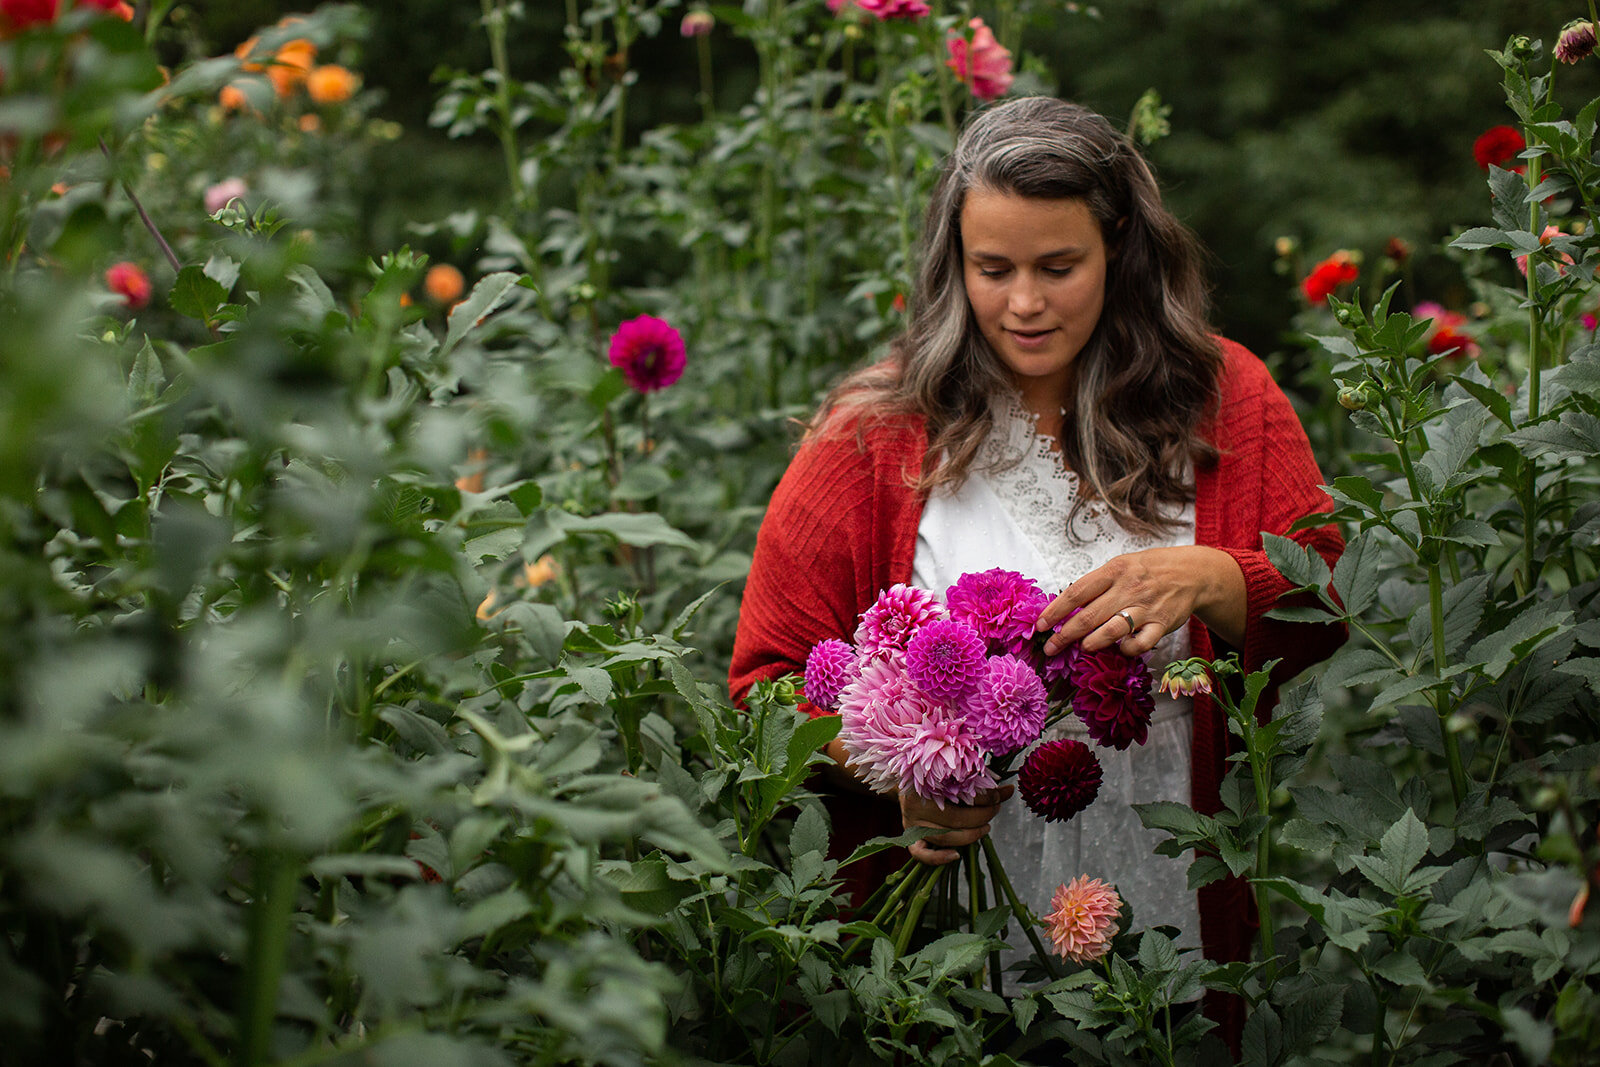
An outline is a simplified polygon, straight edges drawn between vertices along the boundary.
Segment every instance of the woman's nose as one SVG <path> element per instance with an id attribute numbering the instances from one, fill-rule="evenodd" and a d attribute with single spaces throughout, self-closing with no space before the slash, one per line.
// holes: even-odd
<path id="1" fill-rule="evenodd" d="M 1013 315 L 1025 317 L 1040 313 L 1044 308 L 1043 294 L 1036 280 L 1025 275 L 1017 278 L 1011 287 L 1008 296 L 1009 309 Z"/>

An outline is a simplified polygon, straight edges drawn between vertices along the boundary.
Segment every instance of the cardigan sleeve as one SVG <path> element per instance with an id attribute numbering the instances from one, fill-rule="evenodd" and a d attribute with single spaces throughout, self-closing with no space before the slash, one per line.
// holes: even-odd
<path id="1" fill-rule="evenodd" d="M 919 501 L 907 483 L 906 472 L 921 461 L 920 426 L 894 424 L 857 434 L 848 426 L 806 439 L 779 483 L 759 532 L 736 631 L 729 681 L 733 699 L 741 701 L 754 682 L 801 671 L 814 643 L 831 637 L 851 641 L 859 613 L 883 587 L 908 577 Z M 801 708 L 812 716 L 822 712 L 808 703 Z"/>
<path id="2" fill-rule="evenodd" d="M 1230 504 L 1231 529 L 1217 546 L 1234 558 L 1243 572 L 1247 597 L 1244 647 L 1238 650 L 1248 673 L 1274 657 L 1282 660 L 1273 677 L 1279 683 L 1332 654 L 1348 635 L 1342 626 L 1289 622 L 1268 618 L 1266 613 L 1280 604 L 1280 597 L 1293 587 L 1268 561 L 1261 536 L 1262 532 L 1285 536 L 1318 553 L 1331 569 L 1345 546 L 1339 530 L 1331 524 L 1292 532 L 1288 528 L 1305 515 L 1329 511 L 1333 507 L 1305 433 L 1290 402 L 1258 359 L 1237 345 L 1226 346 L 1228 366 L 1219 419 L 1219 444 L 1226 450 L 1214 474 L 1222 498 Z M 1248 530 L 1239 524 L 1251 516 Z"/>

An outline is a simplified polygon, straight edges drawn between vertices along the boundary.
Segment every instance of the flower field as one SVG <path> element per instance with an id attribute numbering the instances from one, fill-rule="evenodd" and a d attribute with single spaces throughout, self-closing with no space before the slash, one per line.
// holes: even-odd
<path id="1" fill-rule="evenodd" d="M 1349 629 L 1333 659 L 1284 687 L 1270 721 L 1255 715 L 1270 680 L 1222 656 L 1153 678 L 1102 656 L 1028 661 L 1041 591 L 991 573 L 936 596 L 899 586 L 856 637 L 902 646 L 907 666 L 858 668 L 851 644 L 819 644 L 806 676 L 761 684 L 737 706 L 727 684 L 741 590 L 766 504 L 818 399 L 904 326 L 922 204 L 964 115 L 1007 95 L 1112 91 L 1040 41 L 1151 12 L 1034 0 L 579 0 L 467 4 L 483 66 L 437 70 L 419 130 L 397 121 L 387 8 L 338 3 L 270 14 L 232 39 L 209 38 L 206 6 L 163 0 L 0 0 L 0 977 L 0 1064 L 873 1064 L 1595 1064 L 1600 1039 L 1600 453 L 1597 102 L 1593 5 L 1469 46 L 1471 77 L 1505 96 L 1455 149 L 1477 195 L 1448 235 L 1368 230 L 1415 202 L 1307 205 L 1335 224 L 1200 235 L 1258 251 L 1278 288 L 1233 307 L 1296 400 L 1349 545 L 1336 567 L 1284 537 L 1265 547 L 1296 592 L 1275 617 Z M 1020 755 L 1066 687 L 1098 746 L 1141 745 L 1153 694 L 1214 693 L 1236 742 L 1218 811 L 1142 805 L 1195 888 L 1240 878 L 1258 907 L 1250 960 L 1207 960 L 1131 912 L 1115 887 L 1066 870 L 1036 932 L 975 856 L 942 880 L 911 864 L 852 908 L 846 878 L 908 837 L 837 855 L 816 772 L 841 729 L 874 746 L 876 780 L 925 779 L 957 754 L 956 728 L 907 744 L 872 711 L 884 688 L 910 685 L 980 706 L 987 749 Z M 1106 799 L 1090 745 L 1058 740 L 1035 749 L 1015 802 L 1059 820 Z M 1113 120 L 1181 174 L 1213 154 L 1171 91 L 1139 89 Z M 1243 137 L 1234 157 L 1266 213 L 1280 149 Z M 448 210 L 411 214 L 383 194 L 453 173 Z M 1250 4 L 1175 5 L 1160 18 L 1225 23 Z M 981 753 L 949 800 L 993 786 Z M 1202 220 L 1240 209 L 1187 182 Z M 522 52 L 531 26 L 553 27 L 541 64 Z M 456 142 L 464 170 L 408 152 Z M 999 973 L 1002 947 L 1029 957 L 1023 971 Z M 802 695 L 843 714 L 806 717 Z"/>

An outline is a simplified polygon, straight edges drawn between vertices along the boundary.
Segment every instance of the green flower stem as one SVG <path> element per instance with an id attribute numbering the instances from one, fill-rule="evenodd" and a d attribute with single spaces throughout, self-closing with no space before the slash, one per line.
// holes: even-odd
<path id="1" fill-rule="evenodd" d="M 1053 980 L 1061 977 L 1057 963 L 1053 955 L 1047 951 L 1034 928 L 1037 922 L 1033 915 L 1020 901 L 1004 869 L 990 836 L 986 835 L 980 840 L 993 879 L 1002 891 L 1010 905 L 1014 915 L 1040 959 L 1050 973 Z"/>
<path id="2" fill-rule="evenodd" d="M 119 185 L 134 207 L 144 226 L 154 239 L 174 272 L 181 272 L 182 264 L 154 221 L 150 216 L 134 191 L 129 180 L 118 178 Z M 114 165 L 112 154 L 103 137 L 98 144 L 107 161 Z"/>
<path id="3" fill-rule="evenodd" d="M 1527 257 L 1525 283 L 1528 300 L 1528 357 L 1529 375 L 1528 418 L 1530 424 L 1538 420 L 1541 404 L 1541 370 L 1540 366 L 1541 314 L 1537 299 L 1537 272 L 1535 255 Z M 1531 457 L 1524 457 L 1525 475 L 1521 493 L 1525 532 L 1523 548 L 1523 585 L 1519 592 L 1525 592 L 1534 586 L 1535 550 L 1537 514 L 1537 462 Z M 1540 181 L 1541 159 L 1536 156 L 1528 161 L 1527 180 L 1530 190 L 1537 187 Z M 1529 229 L 1536 237 L 1541 233 L 1541 205 L 1535 200 L 1529 207 Z M 1530 144 L 1533 135 L 1529 129 Z"/>
<path id="4" fill-rule="evenodd" d="M 715 117 L 714 108 L 713 72 L 710 42 L 710 35 L 702 33 L 696 37 L 701 88 L 700 97 L 705 122 L 710 125 Z"/>
<path id="5" fill-rule="evenodd" d="M 1454 803 L 1459 807 L 1466 795 L 1466 777 L 1458 740 L 1449 727 L 1449 683 L 1442 683 L 1435 691 L 1435 705 L 1446 755 Z M 1443 580 L 1438 563 L 1429 566 L 1429 594 L 1432 635 L 1432 658 L 1435 672 L 1442 675 L 1445 666 Z"/>
<path id="6" fill-rule="evenodd" d="M 883 905 L 870 921 L 871 925 L 881 930 L 886 922 L 894 913 L 907 893 L 929 876 L 933 869 L 915 859 L 911 859 L 898 873 L 898 880 Z M 861 936 L 852 941 L 841 953 L 841 961 L 847 960 L 868 938 Z"/>
<path id="7" fill-rule="evenodd" d="M 1258 836 L 1255 878 L 1264 879 L 1269 876 L 1271 840 L 1269 807 L 1270 797 L 1269 771 L 1266 760 L 1259 752 L 1254 723 L 1245 723 L 1246 739 L 1258 812 L 1264 817 L 1269 818 L 1269 823 Z M 1270 987 L 1276 979 L 1275 925 L 1272 918 L 1270 893 L 1265 884 L 1257 884 L 1255 888 L 1261 948 L 1266 966 L 1266 984 Z"/>
<path id="8" fill-rule="evenodd" d="M 265 849 L 258 855 L 255 876 L 255 893 L 251 908 L 246 971 L 238 1008 L 241 1060 L 245 1067 L 268 1063 L 271 1058 L 271 1030 L 277 1011 L 278 994 L 287 953 L 289 926 L 294 907 L 299 868 L 287 855 L 274 850 Z"/>
<path id="9" fill-rule="evenodd" d="M 489 41 L 493 66 L 498 76 L 495 97 L 495 106 L 499 113 L 498 133 L 507 169 L 514 209 L 521 210 L 526 199 L 526 191 L 523 186 L 520 171 L 520 153 L 516 142 L 508 52 L 506 47 L 507 27 L 507 14 L 503 0 L 481 0 L 483 21 Z"/>
<path id="10" fill-rule="evenodd" d="M 937 884 L 941 881 L 941 876 L 948 872 L 944 867 L 930 868 L 930 874 L 924 878 L 916 893 L 911 899 L 906 912 L 898 925 L 894 943 L 896 957 L 904 955 L 916 928 Z"/>
<path id="11" fill-rule="evenodd" d="M 967 845 L 963 850 L 963 860 L 968 876 L 968 930 L 976 935 L 979 912 L 979 902 L 982 896 L 977 861 L 977 848 L 973 845 Z M 974 972 L 971 983 L 973 988 L 981 990 L 983 982 L 982 969 Z"/>

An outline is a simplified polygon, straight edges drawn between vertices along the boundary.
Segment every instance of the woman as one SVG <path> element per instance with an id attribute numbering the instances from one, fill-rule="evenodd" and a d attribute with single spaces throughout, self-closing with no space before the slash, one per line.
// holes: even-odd
<path id="1" fill-rule="evenodd" d="M 1153 176 L 1138 152 L 1099 115 L 1049 98 L 1026 98 L 981 111 L 970 120 L 945 165 L 927 212 L 912 320 L 884 361 L 850 376 L 831 392 L 778 488 L 760 534 L 739 624 L 730 681 L 737 698 L 756 680 L 799 671 L 814 642 L 852 637 L 858 614 L 897 581 L 943 591 L 962 573 L 1002 566 L 1060 590 L 1038 621 L 1040 631 L 1067 620 L 1046 651 L 1074 642 L 1148 658 L 1155 673 L 1173 659 L 1237 650 L 1247 671 L 1278 657 L 1284 679 L 1331 652 L 1343 636 L 1336 629 L 1287 624 L 1264 617 L 1290 585 L 1265 560 L 1261 531 L 1292 537 L 1334 562 L 1343 544 L 1332 526 L 1288 533 L 1295 520 L 1330 507 L 1305 436 L 1288 402 L 1255 356 L 1209 333 L 1197 243 L 1163 205 Z M 1243 958 L 1250 940 L 1247 896 L 1237 881 L 1188 892 L 1185 860 L 1156 856 L 1129 803 L 1184 799 L 1203 812 L 1217 811 L 1228 741 L 1222 715 L 1208 698 L 1160 698 L 1147 745 L 1122 753 L 1099 750 L 1107 775 L 1096 803 L 1068 824 L 1044 824 L 998 790 L 971 807 L 940 807 L 907 794 L 886 814 L 862 793 L 834 799 L 835 848 L 904 826 L 931 830 L 911 852 L 925 863 L 950 863 L 958 848 L 992 831 L 1013 880 L 1037 912 L 1055 885 L 1083 872 L 1115 882 L 1143 927 L 1168 922 L 1215 961 Z M 829 746 L 836 785 L 859 788 L 836 741 Z"/>

